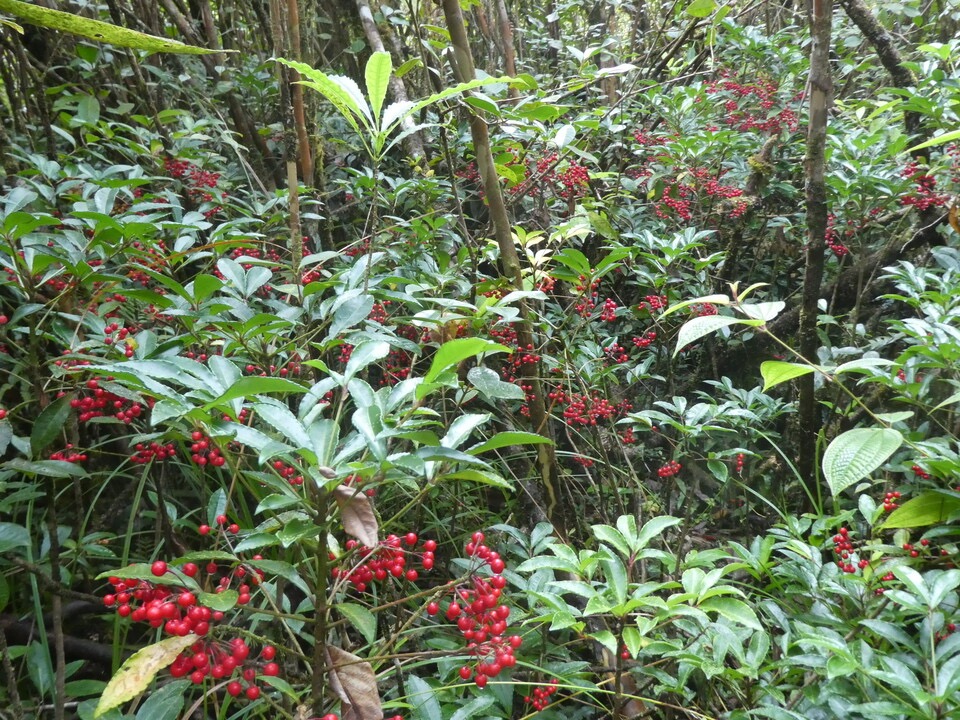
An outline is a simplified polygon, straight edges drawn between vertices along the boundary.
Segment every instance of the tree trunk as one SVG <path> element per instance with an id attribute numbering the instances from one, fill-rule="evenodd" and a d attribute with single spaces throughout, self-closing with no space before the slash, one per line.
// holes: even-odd
<path id="1" fill-rule="evenodd" d="M 518 291 L 523 289 L 520 259 L 515 247 L 510 222 L 491 150 L 487 125 L 479 115 L 473 114 L 470 119 L 471 133 L 482 185 L 486 196 L 500 254 L 501 272 Z M 466 82 L 475 78 L 475 67 L 460 7 L 459 0 L 443 0 L 442 5 L 453 48 L 453 66 L 458 82 Z M 565 531 L 557 515 L 556 477 L 557 465 L 553 443 L 538 445 L 537 464 L 543 491 L 548 495 L 546 515 L 561 534 Z M 550 430 L 538 365 L 523 364 L 523 383 L 529 387 L 527 394 L 530 420 L 533 431 L 550 437 Z M 536 347 L 529 308 L 524 301 L 519 301 L 519 318 L 515 324 L 520 352 L 532 351 Z"/>
<path id="2" fill-rule="evenodd" d="M 809 77 L 810 105 L 806 155 L 805 159 L 807 218 L 807 241 L 798 344 L 801 355 L 809 361 L 815 361 L 818 344 L 817 329 L 818 304 L 823 276 L 828 213 L 825 177 L 825 154 L 827 135 L 828 113 L 832 98 L 832 81 L 829 64 L 832 18 L 832 0 L 813 0 L 811 27 L 812 38 Z M 816 480 L 815 463 L 817 439 L 821 428 L 820 415 L 815 396 L 814 373 L 799 378 L 799 419 L 800 437 L 797 468 L 801 478 L 812 487 Z"/>

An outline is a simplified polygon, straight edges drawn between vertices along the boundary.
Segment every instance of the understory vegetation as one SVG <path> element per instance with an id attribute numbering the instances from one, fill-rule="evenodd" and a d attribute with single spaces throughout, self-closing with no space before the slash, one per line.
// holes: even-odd
<path id="1" fill-rule="evenodd" d="M 0 603 L 0 719 L 142 720 L 280 718 L 285 720 L 652 719 L 940 719 L 960 716 L 960 219 L 960 6 L 957 2 L 785 3 L 479 0 L 389 4 L 332 0 L 115 0 L 37 4 L 0 0 Z"/>

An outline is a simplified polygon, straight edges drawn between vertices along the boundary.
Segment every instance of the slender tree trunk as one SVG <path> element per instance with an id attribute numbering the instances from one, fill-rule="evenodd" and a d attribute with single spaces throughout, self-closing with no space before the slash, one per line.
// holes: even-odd
<path id="1" fill-rule="evenodd" d="M 299 183 L 297 170 L 300 146 L 293 95 L 294 81 L 300 77 L 295 71 L 277 63 L 276 68 L 280 89 L 281 113 L 284 132 L 284 149 L 289 207 L 288 225 L 290 233 L 288 247 L 290 255 L 290 268 L 293 284 L 299 288 L 299 276 L 303 253 L 303 242 L 300 221 L 299 198 Z M 290 38 L 284 28 L 289 27 L 290 19 L 285 12 L 288 6 L 281 0 L 271 0 L 270 7 L 274 52 L 278 57 L 290 54 Z"/>
<path id="2" fill-rule="evenodd" d="M 502 273 L 518 291 L 523 289 L 520 259 L 514 243 L 510 222 L 492 155 L 487 125 L 479 115 L 472 114 L 470 121 L 471 134 L 482 183 L 488 203 L 500 256 Z M 442 0 L 443 9 L 453 48 L 453 67 L 458 82 L 466 82 L 475 78 L 475 67 L 462 15 L 459 0 Z M 527 393 L 529 413 L 532 428 L 535 432 L 551 437 L 538 364 L 523 364 L 523 383 L 529 388 Z M 562 534 L 564 530 L 555 512 L 557 508 L 556 483 L 557 464 L 553 444 L 538 445 L 537 464 L 543 491 L 547 494 L 547 516 Z M 521 301 L 519 318 L 515 324 L 520 352 L 531 352 L 536 347 L 530 311 L 525 302 Z"/>
<path id="3" fill-rule="evenodd" d="M 807 243 L 799 329 L 799 348 L 801 355 L 811 361 L 815 360 L 818 343 L 817 332 L 818 301 L 820 297 L 823 275 L 828 212 L 825 177 L 825 154 L 827 135 L 828 113 L 832 98 L 832 82 L 829 60 L 832 25 L 832 0 L 813 0 L 811 23 L 812 41 L 810 55 L 809 85 L 810 99 L 809 121 L 805 162 L 806 186 Z M 809 374 L 799 379 L 799 420 L 800 438 L 798 458 L 798 470 L 802 479 L 812 487 L 816 479 L 815 464 L 817 439 L 821 428 L 820 415 L 815 396 L 814 374 Z"/>
<path id="4" fill-rule="evenodd" d="M 386 52 L 382 38 L 373 16 L 369 0 L 356 0 L 356 3 L 365 35 L 372 49 L 378 52 Z M 423 140 L 420 132 L 414 130 L 415 124 L 412 117 L 407 116 L 401 123 L 402 132 L 410 133 L 404 139 L 405 148 L 412 158 L 420 158 L 424 156 L 424 149 Z M 389 88 L 394 102 L 409 102 L 405 87 L 401 79 L 392 74 L 389 83 Z"/>
<path id="5" fill-rule="evenodd" d="M 517 74 L 513 27 L 506 8 L 505 0 L 495 0 L 497 9 L 504 62 L 504 71 L 510 77 L 516 77 Z M 513 84 L 508 87 L 508 96 L 515 100 L 519 98 L 519 91 Z"/>

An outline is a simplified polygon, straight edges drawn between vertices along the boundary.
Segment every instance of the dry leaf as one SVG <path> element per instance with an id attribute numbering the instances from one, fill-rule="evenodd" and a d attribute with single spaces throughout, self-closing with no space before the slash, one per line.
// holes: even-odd
<path id="1" fill-rule="evenodd" d="M 172 663 L 182 651 L 197 641 L 197 635 L 171 637 L 143 648 L 128 658 L 106 686 L 94 712 L 94 718 L 99 717 L 110 710 L 137 696 L 148 687 L 158 672 Z"/>
<path id="2" fill-rule="evenodd" d="M 957 233 L 960 233 L 960 218 L 958 218 L 958 212 L 960 212 L 960 206 L 956 201 L 949 211 L 948 217 L 949 223 Z"/>
<path id="3" fill-rule="evenodd" d="M 378 524 L 369 498 L 361 491 L 346 485 L 340 485 L 334 491 L 334 497 L 339 507 L 343 526 L 346 533 L 354 537 L 362 544 L 373 549 L 378 543 Z"/>
<path id="4" fill-rule="evenodd" d="M 382 720 L 383 714 L 375 676 L 372 666 L 361 658 L 334 646 L 327 645 L 325 649 L 325 659 L 329 668 L 328 674 L 330 687 L 341 701 L 342 705 L 340 714 L 341 720 Z"/>

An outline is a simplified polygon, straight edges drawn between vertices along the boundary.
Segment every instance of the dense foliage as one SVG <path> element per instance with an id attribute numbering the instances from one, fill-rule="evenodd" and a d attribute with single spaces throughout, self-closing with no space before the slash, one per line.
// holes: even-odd
<path id="1" fill-rule="evenodd" d="M 459 45 L 454 2 L 394 7 L 310 2 L 61 2 L 61 10 L 164 37 L 212 49 L 216 54 L 149 54 L 77 38 L 0 1 L 0 92 L 5 179 L 0 185 L 0 718 L 416 718 L 950 718 L 960 713 L 960 568 L 960 260 L 959 5 L 844 1 L 833 17 L 831 67 L 835 87 L 826 143 L 827 233 L 810 238 L 806 210 L 809 46 L 805 13 L 788 5 L 583 3 L 464 2 L 469 48 Z M 815 247 L 827 252 L 812 319 L 799 311 Z M 815 412 L 799 419 L 794 384 L 814 380 Z M 815 322 L 816 356 L 799 353 L 802 323 Z M 465 52 L 483 69 L 464 82 Z"/>

